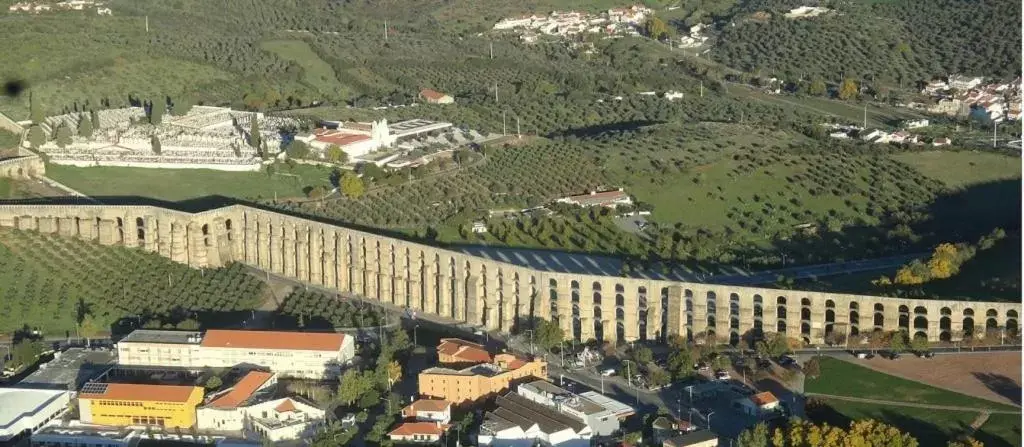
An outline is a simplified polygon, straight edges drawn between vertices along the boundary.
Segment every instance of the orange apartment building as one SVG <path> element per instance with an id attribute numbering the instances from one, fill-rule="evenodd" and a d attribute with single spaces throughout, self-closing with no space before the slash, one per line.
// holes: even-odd
<path id="1" fill-rule="evenodd" d="M 418 375 L 419 397 L 447 400 L 457 405 L 480 401 L 506 391 L 514 384 L 524 379 L 538 378 L 543 379 L 547 377 L 547 363 L 542 360 L 534 360 L 522 359 L 510 354 L 501 354 L 494 356 L 494 362 L 481 363 L 461 369 L 455 369 L 444 367 L 436 367 L 425 370 Z"/>

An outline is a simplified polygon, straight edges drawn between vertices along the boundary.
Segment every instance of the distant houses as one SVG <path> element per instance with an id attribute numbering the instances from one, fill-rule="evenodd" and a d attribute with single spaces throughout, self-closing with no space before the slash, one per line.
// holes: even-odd
<path id="1" fill-rule="evenodd" d="M 422 89 L 419 94 L 419 98 L 425 102 L 431 104 L 450 104 L 454 103 L 454 98 L 447 94 L 430 89 Z"/>

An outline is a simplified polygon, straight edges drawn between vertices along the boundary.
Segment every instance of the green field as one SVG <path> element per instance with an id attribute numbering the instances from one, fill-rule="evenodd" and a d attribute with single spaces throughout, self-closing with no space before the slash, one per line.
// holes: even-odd
<path id="1" fill-rule="evenodd" d="M 920 446 L 942 446 L 962 433 L 978 414 L 973 412 L 949 411 L 879 405 L 824 399 L 828 406 L 837 413 L 830 417 L 818 418 L 817 423 L 826 422 L 833 425 L 848 423 L 847 420 L 872 419 L 897 427 L 902 431 L 908 432 L 918 440 Z M 986 447 L 991 445 L 986 443 Z"/>
<path id="2" fill-rule="evenodd" d="M 78 312 L 87 313 L 98 330 L 112 329 L 122 318 L 131 317 L 139 325 L 151 320 L 157 325 L 177 323 L 187 318 L 194 318 L 205 324 L 230 324 L 232 313 L 254 308 L 262 301 L 263 285 L 258 278 L 248 275 L 238 263 L 228 267 L 201 271 L 169 260 L 157 254 L 124 247 L 106 247 L 95 242 L 3 228 L 0 232 L 0 333 L 6 334 L 27 326 L 38 328 L 48 335 L 64 336 L 66 331 L 75 332 Z M 124 229 L 125 237 L 137 237 L 135 229 Z"/>
<path id="3" fill-rule="evenodd" d="M 912 166 L 919 172 L 926 176 L 940 181 L 946 184 L 951 188 L 958 188 L 974 184 L 1005 179 L 1021 179 L 1021 157 L 1013 157 L 992 153 L 972 151 L 924 151 L 922 152 L 909 152 L 892 155 L 892 158 Z"/>
<path id="4" fill-rule="evenodd" d="M 47 165 L 47 176 L 72 188 L 91 196 L 136 196 L 171 201 L 179 201 L 216 195 L 237 198 L 262 198 L 272 200 L 275 196 L 281 199 L 303 197 L 303 188 L 322 184 L 327 186 L 330 171 L 324 167 L 308 165 L 296 165 L 293 169 L 283 168 L 272 175 L 262 172 L 229 172 L 201 169 L 162 169 L 111 167 L 92 167 L 84 168 L 56 165 Z"/>
<path id="5" fill-rule="evenodd" d="M 729 87 L 729 94 L 736 97 L 768 103 L 772 103 L 801 108 L 808 112 L 839 119 L 857 124 L 862 126 L 864 119 L 865 105 L 854 101 L 843 101 L 811 96 L 776 95 L 768 94 L 746 86 L 732 83 Z M 899 123 L 906 120 L 923 118 L 921 114 L 909 109 L 901 109 L 894 107 L 881 107 L 869 103 L 866 108 L 868 127 L 887 129 L 899 128 Z"/>
<path id="6" fill-rule="evenodd" d="M 1004 414 L 994 414 L 989 417 L 987 422 L 974 434 L 974 438 L 984 443 L 985 447 L 1020 447 L 1022 444 L 1022 428 L 1020 415 Z"/>
<path id="7" fill-rule="evenodd" d="M 334 69 L 319 57 L 306 42 L 299 40 L 270 40 L 261 42 L 260 47 L 283 59 L 296 62 L 303 70 L 302 80 L 310 86 L 324 93 L 338 94 L 345 90 L 337 78 Z"/>
<path id="8" fill-rule="evenodd" d="M 891 401 L 990 409 L 1019 410 L 1019 408 L 949 391 L 882 373 L 841 360 L 829 357 L 821 357 L 821 375 L 816 379 L 806 379 L 805 392 Z"/>

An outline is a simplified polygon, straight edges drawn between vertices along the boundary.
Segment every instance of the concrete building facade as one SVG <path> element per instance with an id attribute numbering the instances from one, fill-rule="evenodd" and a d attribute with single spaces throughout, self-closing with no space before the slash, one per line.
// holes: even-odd
<path id="1" fill-rule="evenodd" d="M 533 316 L 557 321 L 568 335 L 577 339 L 621 340 L 656 339 L 672 334 L 694 337 L 710 337 L 723 342 L 751 333 L 777 332 L 815 344 L 823 343 L 827 333 L 838 330 L 853 335 L 878 329 L 890 331 L 902 328 L 933 341 L 957 340 L 966 335 L 982 336 L 987 329 L 1018 329 L 1021 303 L 914 299 L 762 288 L 544 271 L 240 205 L 190 213 L 149 206 L 68 205 L 4 205 L 0 207 L 0 226 L 93 240 L 106 245 L 122 245 L 151 251 L 193 267 L 215 267 L 238 261 L 291 278 L 492 330 L 507 331 L 521 318 Z"/>
<path id="2" fill-rule="evenodd" d="M 117 342 L 118 363 L 124 365 L 181 367 L 186 368 L 228 368 L 243 364 L 254 365 L 270 369 L 282 377 L 292 377 L 316 379 L 333 378 L 339 374 L 343 365 L 351 361 L 355 354 L 354 337 L 339 333 L 229 330 L 187 331 L 153 330 L 139 329 Z"/>
<path id="3" fill-rule="evenodd" d="M 202 401 L 204 393 L 202 387 L 188 386 L 128 384 L 119 383 L 87 383 L 78 394 L 80 420 L 92 424 L 114 426 L 148 426 L 168 428 L 190 428 L 196 424 L 196 408 Z"/>

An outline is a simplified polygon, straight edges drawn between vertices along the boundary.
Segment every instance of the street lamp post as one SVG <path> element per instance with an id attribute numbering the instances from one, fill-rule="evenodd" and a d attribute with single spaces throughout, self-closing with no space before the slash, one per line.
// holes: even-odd
<path id="1" fill-rule="evenodd" d="M 534 330 L 530 329 L 526 331 L 530 333 L 530 338 L 531 356 L 535 356 L 534 343 Z"/>
<path id="2" fill-rule="evenodd" d="M 711 416 L 716 412 L 714 411 L 710 411 L 706 418 L 707 422 L 707 426 L 709 430 L 711 429 L 711 425 L 710 420 L 711 422 Z"/>

